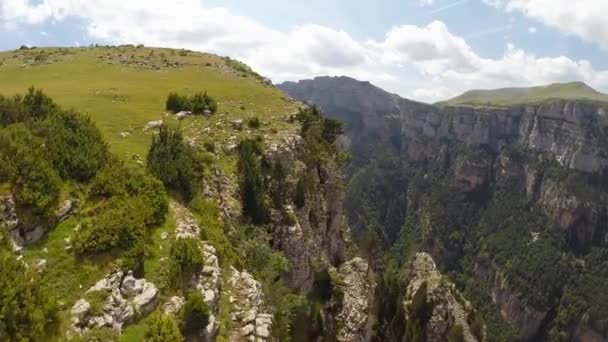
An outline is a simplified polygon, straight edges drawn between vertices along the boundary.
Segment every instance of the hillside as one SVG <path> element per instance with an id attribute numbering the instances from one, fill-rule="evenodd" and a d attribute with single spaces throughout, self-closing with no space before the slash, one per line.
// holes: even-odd
<path id="1" fill-rule="evenodd" d="M 337 143 L 342 125 L 289 98 L 245 65 L 231 59 L 190 51 L 124 46 L 119 47 L 23 49 L 0 53 L 0 268 L 4 274 L 0 279 L 0 341 L 250 341 L 286 341 L 327 336 L 346 342 L 367 334 L 374 283 L 366 261 L 356 257 L 342 214 L 342 155 Z"/>
<path id="2" fill-rule="evenodd" d="M 464 105 L 487 106 L 506 106 L 539 103 L 551 99 L 588 100 L 608 102 L 608 94 L 604 94 L 599 92 L 582 82 L 573 82 L 569 83 L 558 83 L 542 86 L 523 88 L 507 88 L 488 90 L 470 90 L 461 95 L 444 102 L 440 102 L 439 105 Z"/>
<path id="3" fill-rule="evenodd" d="M 178 120 L 163 115 L 165 100 L 169 92 L 192 94 L 199 91 L 207 91 L 219 102 L 220 114 L 212 118 L 201 117 L 187 118 L 180 124 L 186 134 L 197 140 L 199 144 L 209 141 L 227 144 L 230 136 L 236 135 L 237 139 L 246 133 L 226 130 L 232 120 L 256 117 L 270 124 L 261 129 L 265 134 L 273 130 L 284 132 L 289 127 L 280 116 L 295 112 L 297 108 L 285 95 L 267 84 L 265 80 L 243 64 L 228 58 L 192 51 L 126 46 L 113 47 L 81 48 L 42 48 L 0 52 L 0 94 L 7 95 L 24 93 L 30 85 L 41 89 L 65 108 L 74 108 L 89 115 L 100 129 L 109 143 L 111 151 L 125 160 L 131 160 L 135 154 L 144 158 L 151 139 L 151 132 L 144 129 L 147 122 L 164 119 L 169 125 L 178 125 Z"/>

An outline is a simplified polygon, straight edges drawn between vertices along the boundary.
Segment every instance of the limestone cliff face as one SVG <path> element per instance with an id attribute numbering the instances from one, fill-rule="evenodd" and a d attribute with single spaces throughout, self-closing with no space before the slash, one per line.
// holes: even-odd
<path id="1" fill-rule="evenodd" d="M 427 284 L 427 299 L 432 303 L 433 307 L 432 315 L 426 325 L 426 340 L 430 342 L 435 341 L 446 341 L 450 328 L 457 326 L 462 327 L 462 332 L 463 340 L 469 342 L 483 340 L 483 331 L 478 338 L 473 333 L 467 319 L 469 313 L 473 311 L 471 304 L 463 298 L 454 285 L 437 270 L 434 260 L 429 254 L 423 253 L 418 253 L 412 261 L 408 279 L 409 283 L 405 292 L 404 303 L 406 318 L 406 322 L 411 314 L 408 309 L 414 296 L 424 282 Z"/>
<path id="2" fill-rule="evenodd" d="M 488 254 L 482 254 L 477 259 L 474 270 L 475 276 L 480 283 L 490 284 L 492 301 L 497 305 L 502 317 L 522 332 L 525 337 L 529 339 L 534 337 L 538 332 L 542 324 L 548 313 L 549 308 L 536 308 L 525 303 L 519 296 L 516 290 L 514 290 L 500 270 L 498 266 L 493 262 Z"/>
<path id="3" fill-rule="evenodd" d="M 605 109 L 595 104 L 583 102 L 555 100 L 541 105 L 523 107 L 499 108 L 446 107 L 442 108 L 428 107 L 421 110 L 414 108 L 401 111 L 402 135 L 405 139 L 403 147 L 411 158 L 421 161 L 432 159 L 442 141 L 450 140 L 461 142 L 470 146 L 486 146 L 497 151 L 506 144 L 517 143 L 529 150 L 548 154 L 562 166 L 579 171 L 604 175 L 607 171 L 608 161 L 605 151 L 607 144 L 605 137 L 608 127 Z M 421 151 L 421 145 L 426 146 L 426 150 Z M 437 148 L 428 148 L 429 145 Z"/>
<path id="4" fill-rule="evenodd" d="M 322 311 L 325 329 L 323 335 L 332 337 L 337 341 L 367 341 L 371 332 L 372 306 L 375 286 L 374 275 L 365 260 L 356 257 L 347 261 L 346 250 L 350 240 L 350 233 L 343 216 L 344 189 L 342 175 L 342 166 L 337 155 L 326 156 L 318 161 L 312 162 L 305 157 L 305 144 L 300 136 L 289 136 L 282 143 L 270 145 L 263 158 L 268 170 L 275 170 L 278 164 L 286 173 L 287 192 L 281 196 L 281 201 L 272 212 L 273 238 L 274 247 L 283 252 L 289 263 L 289 268 L 284 277 L 288 286 L 303 293 L 311 291 L 320 274 L 332 274 L 332 297 L 324 305 Z M 295 203 L 294 194 L 298 180 L 305 176 L 307 189 L 302 203 Z"/>
<path id="5" fill-rule="evenodd" d="M 339 298 L 332 298 L 329 309 L 332 314 L 330 317 L 331 324 L 334 328 L 337 342 L 359 342 L 368 341 L 371 330 L 372 316 L 372 301 L 376 284 L 375 283 L 373 271 L 369 267 L 367 261 L 357 257 L 340 265 L 338 269 L 333 270 L 334 276 L 339 278 L 341 296 L 335 296 Z"/>
<path id="6" fill-rule="evenodd" d="M 389 147 L 411 167 L 424 175 L 428 172 L 449 170 L 445 177 L 467 195 L 482 196 L 499 183 L 507 184 L 509 188 L 525 195 L 530 208 L 539 208 L 563 235 L 571 252 L 582 253 L 608 241 L 608 203 L 603 186 L 608 179 L 608 118 L 605 104 L 574 100 L 550 100 L 543 103 L 505 107 L 435 106 L 409 101 L 381 90 L 368 83 L 342 77 L 322 77 L 314 80 L 278 85 L 288 94 L 302 101 L 319 106 L 328 116 L 346 121 L 354 159 L 370 160 L 374 156 L 354 145 L 358 142 L 366 146 L 377 143 L 384 147 Z M 478 259 L 473 274 L 487 286 L 501 316 L 517 330 L 530 337 L 538 333 L 552 308 L 534 307 L 526 303 L 518 289 L 503 276 L 500 265 L 493 263 L 493 255 L 487 255 L 485 261 L 478 255 L 472 255 Z M 425 203 L 412 203 L 415 199 L 408 194 L 407 210 L 414 209 L 420 214 L 420 231 L 432 238 L 432 215 L 424 210 Z M 547 165 L 556 170 L 583 177 L 588 188 L 582 189 L 549 172 Z M 594 332 L 582 319 L 574 334 L 574 339 L 593 341 Z M 427 251 L 443 266 L 442 257 L 449 253 L 442 244 L 431 244 Z M 483 151 L 482 155 L 468 155 L 472 151 Z"/>
<path id="7" fill-rule="evenodd" d="M 273 214 L 274 236 L 274 247 L 284 252 L 290 264 L 286 280 L 291 288 L 301 290 L 309 290 L 314 280 L 315 265 L 322 264 L 338 266 L 345 261 L 346 245 L 348 238 L 348 229 L 343 219 L 342 205 L 344 196 L 342 182 L 341 167 L 335 159 L 329 159 L 317 165 L 309 179 L 308 189 L 314 189 L 307 192 L 303 204 L 299 207 L 289 201 L 281 204 L 282 208 Z M 291 192 L 295 191 L 295 186 L 299 178 L 305 172 L 310 171 L 302 160 L 301 141 L 300 136 L 293 136 L 285 139 L 282 144 L 271 145 L 264 158 L 267 165 L 275 165 L 279 163 L 286 172 L 289 186 Z M 283 198 L 293 198 L 292 194 L 288 194 Z"/>

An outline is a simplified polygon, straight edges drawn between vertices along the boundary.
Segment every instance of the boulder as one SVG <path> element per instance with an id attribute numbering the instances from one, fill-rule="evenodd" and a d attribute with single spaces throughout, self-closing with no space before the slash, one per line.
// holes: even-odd
<path id="1" fill-rule="evenodd" d="M 145 128 L 148 129 L 155 129 L 160 128 L 163 124 L 163 120 L 157 120 L 155 121 L 151 121 L 147 122 Z"/>
<path id="2" fill-rule="evenodd" d="M 66 200 L 56 212 L 56 217 L 61 221 L 65 220 L 71 213 L 73 210 L 74 205 L 74 201 L 72 200 Z"/>
<path id="3" fill-rule="evenodd" d="M 115 271 L 106 276 L 86 291 L 87 294 L 102 291 L 108 293 L 101 313 L 92 315 L 90 311 L 91 305 L 84 299 L 78 300 L 71 309 L 72 323 L 72 330 L 79 334 L 83 333 L 92 327 L 107 327 L 119 331 L 122 329 L 123 325 L 133 322 L 136 318 L 142 317 L 150 313 L 156 305 L 159 291 L 154 284 L 143 279 L 136 279 L 133 275 L 132 271 L 128 271 L 126 277 L 122 271 Z"/>

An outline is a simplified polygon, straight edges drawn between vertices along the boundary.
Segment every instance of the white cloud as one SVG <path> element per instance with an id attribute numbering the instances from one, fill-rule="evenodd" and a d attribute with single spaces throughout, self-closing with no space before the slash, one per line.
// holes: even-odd
<path id="1" fill-rule="evenodd" d="M 536 27 L 529 27 L 528 32 L 531 34 L 536 34 L 537 32 L 537 31 Z"/>
<path id="2" fill-rule="evenodd" d="M 548 26 L 555 28 L 564 33 L 576 36 L 585 40 L 596 44 L 604 49 L 608 50 L 608 22 L 606 19 L 606 13 L 608 13 L 608 1 L 604 0 L 482 0 L 489 5 L 510 12 L 517 11 L 522 13 L 526 16 L 537 20 Z"/>
<path id="3" fill-rule="evenodd" d="M 434 5 L 435 1 L 436 0 L 419 0 L 417 1 L 418 5 L 423 7 L 425 6 L 429 6 Z"/>
<path id="4" fill-rule="evenodd" d="M 440 21 L 434 21 L 424 27 L 420 27 L 412 25 L 405 25 L 393 28 L 388 32 L 384 41 L 380 42 L 369 42 L 368 45 L 375 50 L 379 51 L 381 61 L 385 63 L 393 63 L 397 64 L 412 63 L 419 67 L 422 71 L 428 74 L 437 74 L 449 69 L 464 71 L 474 70 L 478 61 L 477 55 L 473 52 L 464 39 L 451 34 L 444 23 Z"/>
<path id="5" fill-rule="evenodd" d="M 227 55 L 243 60 L 259 72 L 270 77 L 276 82 L 306 78 L 323 75 L 347 75 L 369 81 L 405 96 L 432 102 L 453 96 L 472 88 L 487 88 L 534 85 L 553 82 L 578 80 L 586 82 L 602 90 L 608 90 L 608 71 L 596 70 L 585 60 L 576 61 L 564 56 L 542 57 L 532 55 L 510 44 L 499 58 L 488 58 L 477 54 L 464 38 L 453 34 L 442 21 L 434 21 L 425 26 L 405 25 L 392 28 L 383 39 L 363 42 L 355 39 L 345 31 L 325 26 L 306 24 L 282 31 L 271 28 L 251 18 L 234 14 L 224 8 L 206 7 L 198 0 L 175 0 L 170 3 L 163 0 L 43 0 L 36 5 L 29 0 L 0 1 L 0 24 L 13 29 L 19 25 L 60 21 L 69 16 L 84 19 L 89 39 L 115 44 L 129 43 L 192 49 Z M 529 3 L 524 0 L 493 0 L 496 6 L 506 6 L 505 3 Z M 489 34 L 508 29 L 498 27 L 475 34 Z M 456 1 L 451 6 L 467 1 Z"/>

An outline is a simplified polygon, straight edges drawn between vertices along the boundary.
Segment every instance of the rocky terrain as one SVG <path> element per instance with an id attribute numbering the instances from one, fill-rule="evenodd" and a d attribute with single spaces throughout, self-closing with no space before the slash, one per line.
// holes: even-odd
<path id="1" fill-rule="evenodd" d="M 580 264 L 606 246 L 608 239 L 608 216 L 606 179 L 608 175 L 608 122 L 605 103 L 582 98 L 538 98 L 529 103 L 513 98 L 515 104 L 491 103 L 491 97 L 481 105 L 429 105 L 406 100 L 363 82 L 344 77 L 321 77 L 316 79 L 280 84 L 280 88 L 302 101 L 319 106 L 328 116 L 345 120 L 350 151 L 353 155 L 346 201 L 347 215 L 356 235 L 371 224 L 378 225 L 379 233 L 390 246 L 396 242 L 390 236 L 408 236 L 409 241 L 420 239 L 416 248 L 429 253 L 443 271 L 457 271 L 476 284 L 460 281 L 457 286 L 485 288 L 464 291 L 465 296 L 482 294 L 491 299 L 496 308 L 485 313 L 487 317 L 497 314 L 525 339 L 542 340 L 560 335 L 580 342 L 597 335 L 600 340 L 606 340 L 607 333 L 601 324 L 603 314 L 595 314 L 596 328 L 580 328 L 597 303 L 590 299 L 574 311 L 567 309 L 569 299 L 558 305 L 561 291 L 578 291 L 575 279 L 592 271 L 589 266 L 579 269 L 569 265 Z M 534 279 L 537 275 L 548 272 L 570 274 L 571 281 L 557 275 L 556 281 Z M 520 233 L 508 221 L 529 216 L 536 221 L 519 222 Z M 517 241 L 507 251 L 500 245 L 518 235 Z M 358 199 L 370 193 L 383 204 Z M 550 272 L 541 260 L 558 265 Z M 404 219 L 406 228 L 398 235 L 387 229 L 402 229 Z M 492 325 L 488 333 L 507 330 Z M 389 198 L 404 198 L 403 203 L 385 200 Z M 591 285 L 599 291 L 597 279 Z M 464 260 L 471 257 L 477 262 L 471 263 Z"/>

